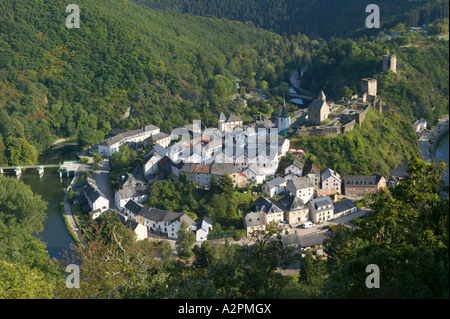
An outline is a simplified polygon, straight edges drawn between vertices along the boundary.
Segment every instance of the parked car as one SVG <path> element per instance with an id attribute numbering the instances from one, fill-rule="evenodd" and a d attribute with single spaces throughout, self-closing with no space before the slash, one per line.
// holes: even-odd
<path id="1" fill-rule="evenodd" d="M 314 224 L 311 222 L 309 221 L 305 223 L 300 225 L 300 227 L 305 229 L 314 227 Z"/>

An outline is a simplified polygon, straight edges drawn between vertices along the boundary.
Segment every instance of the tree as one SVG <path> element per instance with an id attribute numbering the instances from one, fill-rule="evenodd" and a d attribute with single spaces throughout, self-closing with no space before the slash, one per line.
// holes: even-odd
<path id="1" fill-rule="evenodd" d="M 38 157 L 36 149 L 31 145 L 29 143 L 26 139 L 22 138 L 14 138 L 10 137 L 6 139 L 6 150 L 5 154 L 9 164 L 14 166 L 27 165 L 33 165 L 37 163 L 37 159 Z"/>
<path id="2" fill-rule="evenodd" d="M 408 166 L 408 176 L 396 186 L 371 194 L 368 198 L 368 205 L 374 211 L 362 219 L 355 219 L 356 229 L 341 227 L 333 231 L 334 235 L 326 241 L 325 245 L 329 256 L 330 278 L 325 287 L 330 297 L 352 298 L 448 298 L 448 288 L 449 259 L 448 250 L 448 214 L 449 204 L 448 189 L 442 177 L 446 166 L 444 162 L 429 164 L 416 158 Z M 370 263 L 380 267 L 380 289 L 366 289 L 365 282 L 367 275 L 365 269 Z"/>
<path id="3" fill-rule="evenodd" d="M 232 178 L 227 174 L 226 173 L 220 178 L 219 183 L 219 188 L 221 195 L 225 197 L 225 199 L 230 200 L 234 191 L 234 186 Z"/>
<path id="4" fill-rule="evenodd" d="M 181 255 L 185 257 L 189 257 L 193 254 L 192 247 L 196 240 L 195 235 L 191 230 L 188 224 L 184 221 L 183 221 L 177 233 L 177 237 L 176 246 Z"/>
<path id="5" fill-rule="evenodd" d="M 35 269 L 31 269 L 20 264 L 12 264 L 0 259 L 0 282 L 2 283 L 0 286 L 0 299 L 49 299 L 53 297 L 54 285 L 46 280 L 45 279 L 45 274 Z"/>
<path id="6" fill-rule="evenodd" d="M 103 215 L 91 224 L 90 232 L 90 239 L 86 247 L 77 247 L 68 254 L 67 258 L 59 262 L 61 269 L 65 269 L 68 263 L 79 265 L 80 273 L 80 289 L 66 289 L 64 282 L 57 286 L 55 291 L 57 298 L 70 298 L 81 299 L 96 298 L 101 299 L 138 297 L 149 292 L 157 295 L 158 287 L 166 276 L 155 258 L 160 249 L 159 244 L 149 241 L 136 241 L 136 236 L 133 231 L 125 227 L 114 213 L 108 213 Z"/>

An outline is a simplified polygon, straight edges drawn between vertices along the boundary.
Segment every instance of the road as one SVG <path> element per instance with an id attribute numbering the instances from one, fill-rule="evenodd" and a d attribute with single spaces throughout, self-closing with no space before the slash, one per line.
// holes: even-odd
<path id="1" fill-rule="evenodd" d="M 96 181 L 97 185 L 104 194 L 109 201 L 110 203 L 109 208 L 114 208 L 115 207 L 115 203 L 112 196 L 111 187 L 109 179 L 109 173 L 110 169 L 109 165 L 109 161 L 108 159 L 104 159 L 103 161 L 99 163 L 99 169 L 93 172 L 93 176 Z"/>
<path id="2" fill-rule="evenodd" d="M 81 231 L 78 226 L 73 215 L 69 201 L 68 197 L 68 193 L 66 191 L 63 201 L 65 213 L 66 217 L 71 228 L 75 235 L 81 243 L 85 246 L 86 246 L 86 242 L 83 236 Z M 67 189 L 69 189 L 69 187 L 73 187 L 73 185 L 75 185 L 78 178 L 77 174 Z"/>
<path id="3" fill-rule="evenodd" d="M 435 139 L 436 141 L 436 137 L 441 133 L 448 131 L 449 127 L 449 118 L 448 117 L 439 119 L 439 123 L 434 127 L 427 131 L 423 132 L 419 139 L 418 144 L 421 154 L 422 159 L 425 161 L 431 161 L 432 157 L 429 151 L 430 149 L 430 139 L 434 138 Z M 435 136 L 433 138 L 433 133 Z"/>

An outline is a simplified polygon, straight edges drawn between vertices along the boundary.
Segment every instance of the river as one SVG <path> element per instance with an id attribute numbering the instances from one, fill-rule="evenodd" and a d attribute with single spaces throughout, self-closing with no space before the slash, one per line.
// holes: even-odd
<path id="1" fill-rule="evenodd" d="M 438 161 L 444 160 L 448 165 L 449 161 L 449 132 L 447 132 L 441 139 L 436 149 L 436 152 L 435 156 L 437 162 Z M 446 178 L 448 184 L 449 181 L 449 169 L 447 166 L 447 174 Z"/>
<path id="2" fill-rule="evenodd" d="M 42 178 L 39 178 L 36 170 L 26 170 L 20 178 L 25 184 L 30 186 L 33 191 L 38 194 L 48 203 L 48 207 L 46 211 L 47 217 L 43 224 L 44 228 L 43 232 L 39 233 L 37 237 L 47 244 L 47 249 L 50 257 L 58 259 L 62 257 L 61 253 L 70 249 L 70 245 L 74 243 L 66 227 L 61 214 L 60 204 L 63 199 L 63 191 L 69 184 L 72 178 L 64 177 L 60 178 L 56 168 L 51 169 L 46 169 Z M 66 147 L 56 150 L 49 150 L 42 155 L 39 159 L 39 164 L 56 164 L 65 161 L 76 160 L 76 148 L 72 147 Z"/>

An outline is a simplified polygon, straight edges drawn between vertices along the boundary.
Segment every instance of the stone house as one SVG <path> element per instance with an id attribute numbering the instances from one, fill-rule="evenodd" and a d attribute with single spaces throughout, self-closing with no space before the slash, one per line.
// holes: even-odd
<path id="1" fill-rule="evenodd" d="M 309 179 L 308 179 L 304 177 L 300 177 L 300 178 L 293 179 L 287 182 L 286 187 L 286 191 L 290 194 L 301 199 L 304 203 L 308 203 L 314 196 L 314 186 Z"/>
<path id="2" fill-rule="evenodd" d="M 277 178 L 267 181 L 262 187 L 262 191 L 266 196 L 273 197 L 283 192 L 285 192 L 286 188 L 286 181 L 281 177 L 275 177 Z"/>
<path id="3" fill-rule="evenodd" d="M 326 189 L 332 191 L 332 193 L 341 194 L 341 183 L 342 183 L 340 174 L 336 172 L 330 168 L 328 168 L 323 172 L 321 176 L 322 182 L 322 189 Z"/>
<path id="4" fill-rule="evenodd" d="M 344 181 L 345 191 L 345 195 L 357 197 L 361 197 L 367 194 L 378 191 L 382 188 L 386 187 L 386 179 L 382 176 L 378 174 L 374 174 L 369 176 L 359 175 L 351 175 L 345 176 Z"/>

